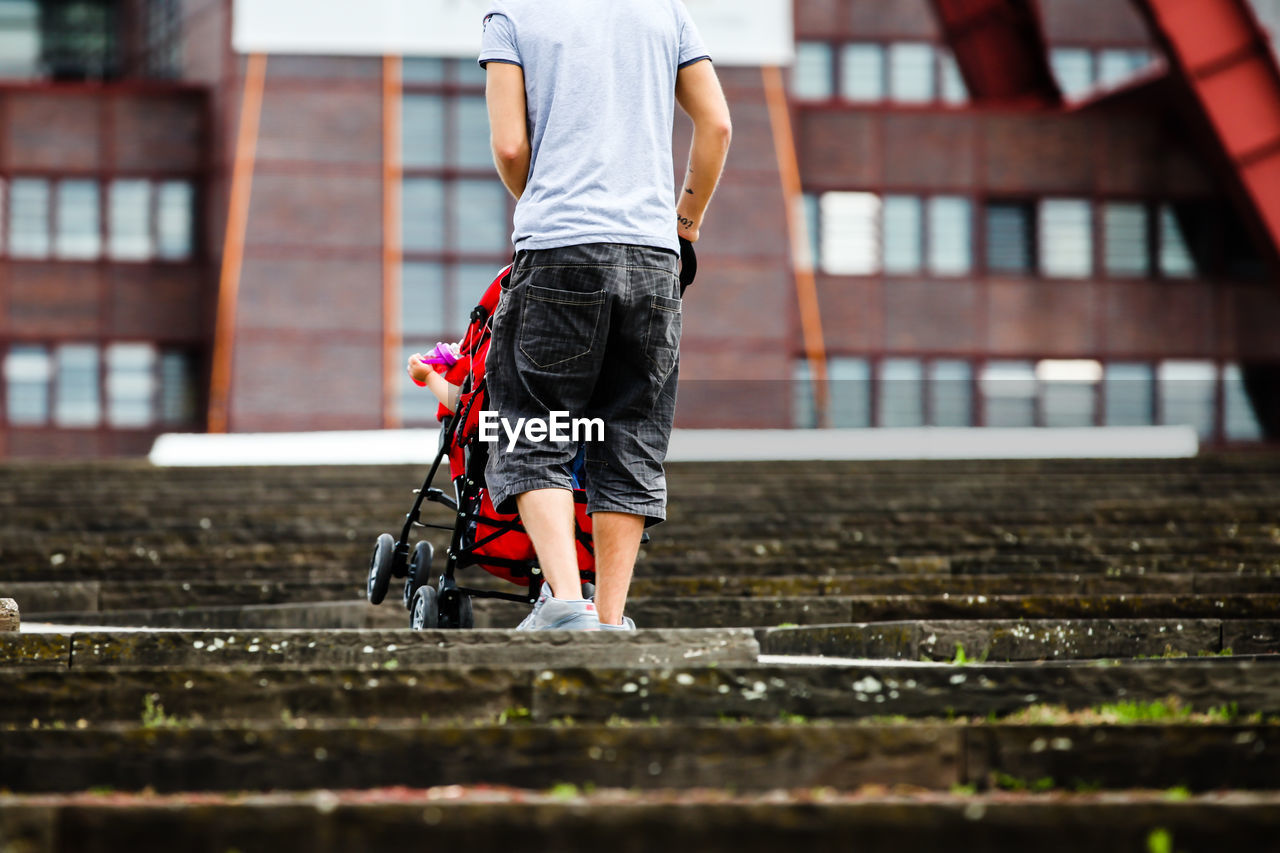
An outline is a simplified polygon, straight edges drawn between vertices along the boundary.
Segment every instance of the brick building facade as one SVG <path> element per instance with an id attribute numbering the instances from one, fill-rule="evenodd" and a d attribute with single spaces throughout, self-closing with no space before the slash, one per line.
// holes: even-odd
<path id="1" fill-rule="evenodd" d="M 973 105 L 927 0 L 795 0 L 797 63 L 785 75 L 806 226 L 829 377 L 829 406 L 820 418 L 808 378 L 783 180 L 786 159 L 762 68 L 721 68 L 736 127 L 728 170 L 703 234 L 701 277 L 685 304 L 680 426 L 1195 424 L 1210 441 L 1253 441 L 1263 433 L 1247 399 L 1275 400 L 1280 296 L 1261 247 L 1225 192 L 1210 151 L 1189 122 L 1146 25 L 1130 4 L 1103 0 L 1039 0 L 1051 67 L 1068 102 L 1060 109 Z M 204 428 L 220 265 L 246 60 L 231 51 L 232 0 L 37 3 L 8 0 L 0 10 L 0 164 L 4 209 L 0 266 L 0 457 L 143 453 L 158 432 Z M 267 64 L 234 326 L 228 413 L 233 432 L 427 425 L 434 407 L 401 376 L 404 354 L 461 333 L 471 302 L 509 256 L 510 203 L 490 164 L 480 68 L 454 59 L 270 56 Z M 48 7 L 98 9 L 98 29 L 67 40 L 68 24 Z M 388 254 L 388 197 L 398 202 L 396 251 Z M 676 162 L 685 158 L 689 126 L 679 117 Z M 390 262 L 399 303 L 383 311 Z"/>

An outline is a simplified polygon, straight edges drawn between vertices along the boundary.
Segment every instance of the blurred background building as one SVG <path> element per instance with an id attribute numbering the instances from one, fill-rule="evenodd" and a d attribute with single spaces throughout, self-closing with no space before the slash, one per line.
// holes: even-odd
<path id="1" fill-rule="evenodd" d="M 1242 168 L 1194 102 L 1198 78 L 1138 0 L 1009 0 L 991 21 L 949 19 L 949 0 L 795 0 L 796 63 L 785 72 L 784 129 L 762 68 L 721 68 L 736 124 L 729 170 L 704 232 L 701 278 L 687 300 L 679 425 L 689 427 L 1073 426 L 1190 423 L 1208 443 L 1252 442 L 1280 436 L 1280 310 L 1276 240 L 1243 186 Z M 144 454 L 157 433 L 207 428 L 220 273 L 247 60 L 232 50 L 233 0 L 0 0 L 0 457 Z M 511 202 L 491 166 L 481 68 L 462 58 L 268 56 L 234 317 L 222 317 L 231 372 L 220 390 L 230 431 L 361 429 L 433 423 L 434 404 L 402 377 L 405 354 L 460 335 L 475 299 L 509 256 Z M 1280 0 L 1253 0 L 1255 14 L 1277 32 Z M 787 176 L 792 151 L 799 166 L 798 210 L 789 211 Z M 677 120 L 677 162 L 685 158 L 689 124 Z M 820 329 L 802 322 L 806 298 L 816 305 Z M 1232 100 L 1239 109 L 1276 109 L 1280 104 Z M 809 380 L 825 370 L 825 394 Z"/>

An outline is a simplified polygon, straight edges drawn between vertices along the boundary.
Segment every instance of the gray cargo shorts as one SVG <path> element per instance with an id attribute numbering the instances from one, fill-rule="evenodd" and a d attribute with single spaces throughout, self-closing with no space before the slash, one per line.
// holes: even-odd
<path id="1" fill-rule="evenodd" d="M 658 248 L 615 244 L 589 244 L 519 253 L 492 320 L 492 337 L 486 365 L 490 410 L 512 427 L 520 418 L 549 420 L 552 412 L 566 412 L 571 419 L 600 419 L 604 438 L 584 442 L 587 512 L 619 512 L 645 516 L 647 527 L 666 519 L 666 482 L 663 467 L 675 410 L 682 308 L 675 253 Z M 534 489 L 573 487 L 572 467 L 580 445 L 573 441 L 537 440 L 521 429 L 513 447 L 504 426 L 491 446 L 485 475 L 491 498 L 499 512 L 515 512 L 514 497 Z"/>

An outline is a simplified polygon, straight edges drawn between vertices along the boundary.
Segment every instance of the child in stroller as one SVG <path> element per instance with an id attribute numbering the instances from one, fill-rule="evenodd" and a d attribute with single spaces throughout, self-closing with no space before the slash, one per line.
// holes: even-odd
<path id="1" fill-rule="evenodd" d="M 414 354 L 407 367 L 413 381 L 430 389 L 440 402 L 437 415 L 442 425 L 439 451 L 405 521 L 399 539 L 386 532 L 378 537 L 369 568 L 366 591 L 369 602 L 378 604 L 385 599 L 392 577 L 405 578 L 403 601 L 410 614 L 411 628 L 474 628 L 472 598 L 493 598 L 532 604 L 540 595 L 543 581 L 532 544 L 517 516 L 497 513 L 483 482 L 489 446 L 479 440 L 480 414 L 486 407 L 485 359 L 489 344 L 489 322 L 511 267 L 499 272 L 472 313 L 467 332 L 458 344 L 440 344 L 425 356 Z M 591 530 L 580 466 L 575 466 L 576 543 L 585 597 L 592 597 L 595 566 Z M 475 565 L 498 577 L 528 588 L 523 594 L 460 587 L 455 579 L 456 571 Z M 410 549 L 410 535 L 415 527 L 442 529 L 452 533 L 442 572 L 433 578 L 433 545 L 424 539 Z M 421 522 L 423 501 L 441 503 L 456 514 L 453 526 Z M 453 488 L 452 496 L 431 485 L 446 456 Z"/>

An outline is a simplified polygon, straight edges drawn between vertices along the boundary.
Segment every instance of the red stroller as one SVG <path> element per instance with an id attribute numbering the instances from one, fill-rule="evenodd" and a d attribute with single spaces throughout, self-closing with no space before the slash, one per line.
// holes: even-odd
<path id="1" fill-rule="evenodd" d="M 455 413 L 441 405 L 437 415 L 442 424 L 439 451 L 406 519 L 398 540 L 385 532 L 377 538 L 368 572 L 366 592 L 369 601 L 376 605 L 385 600 L 392 577 L 405 578 L 403 597 L 413 629 L 474 627 L 472 598 L 489 598 L 532 604 L 539 597 L 543 580 L 534 549 L 517 515 L 497 514 L 484 483 L 489 446 L 478 439 L 480 415 L 487 405 L 485 362 L 490 340 L 490 319 L 497 306 L 503 284 L 511 272 L 510 265 L 499 272 L 473 311 L 466 335 L 460 343 L 460 359 L 444 373 L 447 381 L 461 388 Z M 577 552 L 585 596 L 592 597 L 595 569 L 591 523 L 579 469 L 574 491 Z M 523 594 L 459 587 L 455 578 L 457 570 L 477 566 L 496 576 L 527 588 Z M 432 579 L 433 545 L 421 540 L 410 550 L 410 535 L 414 527 L 448 530 L 452 534 L 442 574 Z M 453 526 L 421 522 L 420 518 L 424 500 L 442 504 L 455 513 Z M 681 293 L 696 277 L 697 261 L 692 245 L 681 238 Z M 454 493 L 452 497 L 431 485 L 446 455 Z"/>
<path id="2" fill-rule="evenodd" d="M 516 515 L 498 514 L 483 483 L 489 446 L 478 439 L 480 414 L 486 406 L 485 360 L 490 342 L 490 320 L 510 269 L 505 267 L 494 279 L 471 315 L 471 322 L 459 348 L 461 357 L 444 375 L 447 381 L 462 388 L 455 413 L 441 406 L 437 414 L 442 423 L 440 448 L 408 515 L 398 541 L 388 533 L 381 534 L 375 544 L 367 579 L 367 598 L 374 605 L 385 599 L 392 577 L 405 578 L 403 602 L 411 614 L 410 624 L 413 629 L 474 627 L 472 598 L 492 598 L 533 604 L 541 592 L 542 577 L 531 541 Z M 574 493 L 579 566 L 584 584 L 594 582 L 594 555 L 585 492 L 579 484 Z M 528 588 L 523 594 L 460 587 L 455 580 L 456 571 L 476 565 L 498 577 Z M 433 546 L 429 541 L 419 541 L 410 552 L 409 541 L 413 527 L 444 529 L 452 533 L 443 571 L 438 578 L 432 578 Z M 453 526 L 421 522 L 423 501 L 441 503 L 456 514 Z M 431 485 L 446 455 L 454 492 L 452 496 Z"/>

